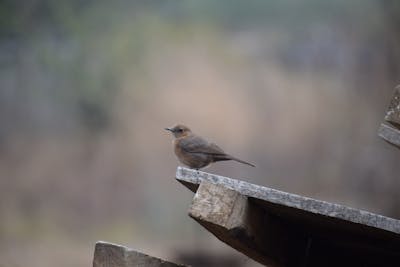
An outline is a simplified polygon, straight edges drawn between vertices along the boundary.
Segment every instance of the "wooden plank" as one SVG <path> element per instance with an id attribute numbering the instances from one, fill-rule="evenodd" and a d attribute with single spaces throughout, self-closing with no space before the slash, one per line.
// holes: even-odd
<path id="1" fill-rule="evenodd" d="M 127 247 L 115 244 L 99 241 L 95 244 L 95 249 L 93 263 L 93 267 L 136 267 L 140 266 L 143 267 L 184 267 L 184 265 L 181 265 L 170 262 L 138 252 Z"/>
<path id="2" fill-rule="evenodd" d="M 400 148 L 400 130 L 395 128 L 394 126 L 382 123 L 378 131 L 378 135 L 382 138 L 387 142 L 397 147 L 398 148 Z"/>
<path id="3" fill-rule="evenodd" d="M 398 129 L 400 129 L 400 85 L 398 85 L 395 89 L 394 94 L 389 105 L 385 118 L 386 121 L 392 124 Z"/>
<path id="4" fill-rule="evenodd" d="M 299 250 L 300 246 L 304 250 L 308 240 L 304 238 L 300 240 L 291 236 L 288 231 L 271 218 L 267 218 L 262 210 L 249 201 L 247 197 L 233 190 L 227 188 L 221 185 L 214 184 L 207 181 L 202 181 L 194 197 L 188 214 L 197 221 L 209 231 L 222 241 L 246 255 L 264 265 L 273 266 L 284 266 L 288 265 L 299 266 L 300 263 L 305 261 L 305 251 Z"/>
<path id="5" fill-rule="evenodd" d="M 400 84 L 395 89 L 394 93 L 388 108 L 384 119 L 386 123 L 382 123 L 378 131 L 378 135 L 386 141 L 400 149 Z"/>
<path id="6" fill-rule="evenodd" d="M 265 201 L 274 204 L 280 205 L 297 209 L 317 215 L 327 216 L 335 219 L 347 221 L 350 223 L 360 224 L 391 233 L 398 238 L 400 238 L 400 221 L 395 219 L 342 205 L 332 203 L 314 199 L 307 197 L 289 193 L 253 184 L 243 181 L 195 170 L 182 167 L 177 167 L 176 179 L 195 193 L 199 185 L 203 181 L 208 181 L 217 184 L 221 184 L 228 188 L 236 191 L 246 196 Z"/>
<path id="7" fill-rule="evenodd" d="M 400 261 L 400 221 L 380 215 L 336 204 L 288 193 L 230 178 L 185 168 L 178 167 L 176 175 L 177 180 L 196 193 L 189 214 L 208 230 L 220 239 L 234 248 L 263 264 L 271 264 L 275 266 L 382 266 L 382 258 L 385 266 L 397 266 Z"/>

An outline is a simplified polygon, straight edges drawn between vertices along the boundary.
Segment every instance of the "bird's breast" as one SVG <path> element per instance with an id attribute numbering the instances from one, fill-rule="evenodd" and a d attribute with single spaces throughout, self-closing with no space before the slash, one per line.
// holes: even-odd
<path id="1" fill-rule="evenodd" d="M 195 168 L 197 169 L 202 168 L 210 164 L 211 162 L 209 156 L 203 153 L 197 153 L 194 151 L 192 152 L 187 149 L 184 148 L 181 142 L 182 140 L 178 138 L 178 139 L 174 140 L 174 151 L 179 161 L 188 166 L 191 168 Z"/>

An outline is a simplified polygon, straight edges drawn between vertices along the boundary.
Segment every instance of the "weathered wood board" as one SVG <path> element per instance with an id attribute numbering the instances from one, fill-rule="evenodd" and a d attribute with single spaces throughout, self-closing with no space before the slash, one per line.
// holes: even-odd
<path id="1" fill-rule="evenodd" d="M 398 266 L 400 261 L 400 221 L 392 218 L 345 206 L 285 192 L 221 176 L 184 168 L 178 167 L 176 175 L 177 180 L 196 193 L 188 214 L 217 237 L 224 242 L 253 259 L 265 265 L 272 266 Z"/>
<path id="2" fill-rule="evenodd" d="M 93 267 L 185 267 L 185 265 L 181 265 L 173 263 L 154 257 L 144 254 L 123 246 L 105 242 L 99 241 L 95 244 L 95 249 L 93 263 Z"/>

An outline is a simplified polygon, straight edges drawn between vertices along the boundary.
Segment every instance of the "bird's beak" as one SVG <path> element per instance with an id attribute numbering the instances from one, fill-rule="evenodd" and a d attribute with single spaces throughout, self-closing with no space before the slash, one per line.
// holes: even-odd
<path id="1" fill-rule="evenodd" d="M 170 128 L 163 128 L 166 130 L 172 132 L 172 129 Z"/>

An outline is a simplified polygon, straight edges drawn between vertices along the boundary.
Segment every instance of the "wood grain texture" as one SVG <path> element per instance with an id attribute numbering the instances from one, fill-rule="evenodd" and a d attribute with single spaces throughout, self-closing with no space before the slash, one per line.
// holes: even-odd
<path id="1" fill-rule="evenodd" d="M 300 266 L 397 266 L 400 261 L 400 221 L 395 219 L 357 209 L 285 192 L 209 173 L 178 167 L 176 175 L 177 180 L 196 193 L 189 211 L 189 215 L 222 241 L 253 259 L 265 265 L 285 267 Z"/>
<path id="2" fill-rule="evenodd" d="M 273 266 L 285 266 L 289 263 L 289 259 L 297 264 L 304 260 L 304 255 L 299 248 L 305 245 L 306 239 L 293 239 L 283 227 L 276 221 L 272 218 L 266 216 L 265 212 L 252 202 L 245 196 L 224 186 L 203 181 L 200 185 L 195 195 L 191 206 L 189 210 L 189 215 L 222 241 L 256 261 L 264 265 Z M 297 243 L 296 250 L 290 250 L 289 247 Z M 298 241 L 303 242 L 299 245 Z"/>
<path id="3" fill-rule="evenodd" d="M 371 227 L 381 231 L 386 231 L 391 233 L 400 238 L 400 221 L 398 220 L 366 211 L 324 201 L 314 199 L 307 197 L 289 193 L 258 185 L 253 184 L 243 181 L 182 167 L 178 167 L 176 174 L 176 179 L 195 193 L 201 181 L 208 181 L 212 183 L 224 185 L 226 188 L 234 190 L 246 196 L 261 200 L 269 203 L 297 209 L 317 216 L 324 216 L 345 221 L 349 223 L 360 224 Z"/>
<path id="4" fill-rule="evenodd" d="M 400 129 L 400 85 L 395 88 L 394 93 L 386 113 L 385 118 L 386 121 L 392 124 L 398 129 Z"/>
<path id="5" fill-rule="evenodd" d="M 387 142 L 397 147 L 398 148 L 400 148 L 400 130 L 395 128 L 394 126 L 382 123 L 378 131 L 378 135 Z"/>
<path id="6" fill-rule="evenodd" d="M 93 263 L 93 267 L 184 267 L 184 265 L 175 264 L 158 258 L 153 257 L 120 245 L 99 241 L 95 244 L 95 249 Z"/>

